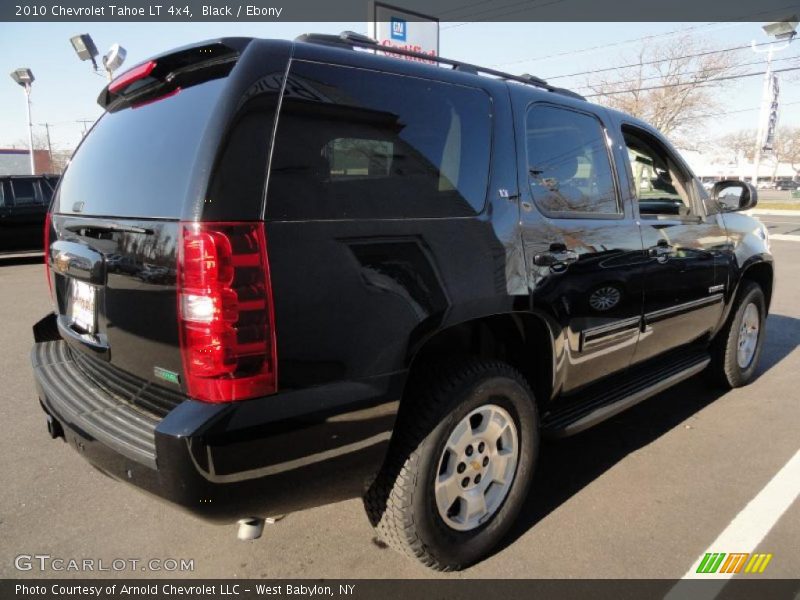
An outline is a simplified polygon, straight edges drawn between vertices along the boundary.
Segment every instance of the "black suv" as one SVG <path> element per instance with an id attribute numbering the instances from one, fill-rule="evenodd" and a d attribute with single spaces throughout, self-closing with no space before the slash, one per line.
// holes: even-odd
<path id="1" fill-rule="evenodd" d="M 154 57 L 111 82 L 98 101 L 107 109 L 73 157 L 54 200 L 47 244 L 53 313 L 34 326 L 33 366 L 38 393 L 52 437 L 64 437 L 95 467 L 210 520 L 233 523 L 241 519 L 240 537 L 257 537 L 262 517 L 362 495 L 369 518 L 387 543 L 435 569 L 459 569 L 484 557 L 507 531 L 523 504 L 536 463 L 539 437 L 575 434 L 703 370 L 726 387 L 742 386 L 755 376 L 773 284 L 773 265 L 764 226 L 737 210 L 755 205 L 757 192 L 746 182 L 718 182 L 709 196 L 671 145 L 651 126 L 528 76 L 514 76 L 449 60 L 375 47 L 369 38 L 307 35 L 295 41 L 220 39 Z"/>
<path id="2" fill-rule="evenodd" d="M 0 175 L 0 253 L 33 250 L 40 251 L 43 245 L 43 234 L 46 214 L 58 181 L 58 175 Z"/>

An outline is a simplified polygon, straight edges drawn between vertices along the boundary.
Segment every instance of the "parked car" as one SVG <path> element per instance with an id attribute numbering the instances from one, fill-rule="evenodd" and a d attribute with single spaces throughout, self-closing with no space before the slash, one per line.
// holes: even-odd
<path id="1" fill-rule="evenodd" d="M 789 180 L 780 180 L 776 182 L 775 189 L 780 191 L 784 190 L 788 190 L 792 191 L 797 190 L 800 185 L 797 181 Z"/>
<path id="2" fill-rule="evenodd" d="M 742 181 L 717 182 L 709 195 L 671 144 L 652 126 L 539 80 L 390 48 L 373 53 L 374 41 L 347 32 L 341 36 L 309 35 L 290 41 L 227 38 L 179 49 L 138 65 L 109 84 L 98 99 L 106 111 L 83 141 L 63 177 L 49 218 L 47 270 L 55 312 L 34 325 L 33 372 L 51 437 L 64 438 L 97 469 L 212 521 L 240 524 L 240 537 L 257 537 L 264 517 L 362 495 L 368 517 L 387 544 L 434 569 L 460 569 L 488 555 L 516 520 L 528 492 L 542 436 L 574 435 L 702 371 L 726 388 L 746 385 L 756 374 L 773 286 L 773 263 L 764 226 L 740 211 L 755 205 L 758 191 Z"/>
<path id="3" fill-rule="evenodd" d="M 36 250 L 40 251 L 43 247 L 43 236 L 45 216 L 58 180 L 58 175 L 7 175 L 0 177 L 0 253 Z"/>

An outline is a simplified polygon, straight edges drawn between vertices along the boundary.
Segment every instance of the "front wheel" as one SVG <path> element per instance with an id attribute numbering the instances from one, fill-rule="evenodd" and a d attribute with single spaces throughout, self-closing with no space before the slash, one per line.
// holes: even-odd
<path id="1" fill-rule="evenodd" d="M 759 285 L 751 281 L 744 281 L 735 306 L 726 326 L 720 331 L 712 346 L 712 359 L 709 369 L 709 373 L 715 382 L 726 388 L 740 387 L 750 382 L 754 376 L 762 350 L 766 315 L 766 304 L 763 292 Z"/>
<path id="2" fill-rule="evenodd" d="M 365 498 L 365 505 L 371 521 L 387 544 L 437 570 L 458 570 L 484 558 L 497 544 L 518 515 L 528 490 L 538 449 L 538 421 L 533 395 L 524 377 L 507 364 L 498 361 L 471 359 L 461 364 L 442 369 L 411 384 L 409 395 L 401 411 L 386 464 Z"/>

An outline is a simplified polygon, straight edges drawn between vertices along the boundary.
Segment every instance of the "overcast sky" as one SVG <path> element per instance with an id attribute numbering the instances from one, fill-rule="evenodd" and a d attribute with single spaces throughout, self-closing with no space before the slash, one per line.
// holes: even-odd
<path id="1" fill-rule="evenodd" d="M 303 32 L 338 32 L 345 29 L 366 32 L 365 23 L 37 23 L 4 23 L 0 35 L 0 71 L 7 73 L 17 67 L 30 67 L 36 76 L 32 98 L 34 132 L 44 134 L 42 123 L 50 122 L 52 142 L 56 148 L 73 148 L 80 139 L 83 126 L 78 119 L 95 119 L 102 113 L 95 99 L 106 81 L 91 71 L 90 63 L 80 62 L 70 46 L 69 37 L 81 33 L 90 33 L 102 55 L 113 42 L 121 43 L 128 51 L 126 68 L 167 49 L 210 38 L 235 35 L 290 39 Z M 444 56 L 518 73 L 528 72 L 547 78 L 590 69 L 625 64 L 646 37 L 652 41 L 667 42 L 688 34 L 716 49 L 744 45 L 753 40 L 763 42 L 768 40 L 757 23 L 567 23 L 442 23 L 439 48 Z M 756 127 L 763 77 L 751 77 L 736 81 L 723 92 L 725 115 L 707 122 L 697 134 L 706 140 L 737 129 Z M 23 91 L 6 75 L 0 82 L 0 148 L 27 140 Z M 783 76 L 781 124 L 800 126 L 800 77 L 793 73 L 791 78 Z M 800 55 L 800 40 L 776 55 L 776 67 L 800 66 L 800 59 L 786 60 Z M 580 90 L 585 84 L 585 76 L 557 79 L 554 83 Z M 736 54 L 742 64 L 765 58 L 748 49 Z M 745 72 L 764 71 L 762 64 L 743 67 Z"/>

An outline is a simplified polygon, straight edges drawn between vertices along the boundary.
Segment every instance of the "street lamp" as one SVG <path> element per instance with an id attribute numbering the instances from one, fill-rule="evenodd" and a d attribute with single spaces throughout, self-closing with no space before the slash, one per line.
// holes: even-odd
<path id="1" fill-rule="evenodd" d="M 767 35 L 774 37 L 778 40 L 791 40 L 796 34 L 796 28 L 798 24 L 798 17 L 795 15 L 786 20 L 777 22 L 770 23 L 762 27 L 762 28 Z"/>
<path id="2" fill-rule="evenodd" d="M 114 43 L 109 49 L 107 53 L 102 58 L 102 62 L 106 71 L 109 82 L 113 79 L 113 73 L 121 66 L 125 59 L 127 54 L 126 49 L 121 46 L 117 43 Z"/>
<path id="3" fill-rule="evenodd" d="M 94 70 L 97 70 L 97 64 L 94 57 L 98 56 L 98 51 L 90 35 L 88 34 L 81 34 L 71 37 L 70 40 L 71 44 L 77 55 L 81 61 L 91 60 Z"/>
<path id="4" fill-rule="evenodd" d="M 70 41 L 79 59 L 83 61 L 91 60 L 94 70 L 97 71 L 98 67 L 95 59 L 99 54 L 96 46 L 89 34 L 80 34 L 70 38 Z M 115 42 L 101 59 L 107 77 L 110 82 L 113 77 L 113 72 L 124 62 L 126 55 L 126 50 Z"/>
<path id="5" fill-rule="evenodd" d="M 30 96 L 32 84 L 35 78 L 32 72 L 29 68 L 18 68 L 11 72 L 10 76 L 16 83 L 23 87 L 26 95 L 26 100 L 28 127 L 30 162 L 31 175 L 35 174 L 35 167 L 31 113 Z"/>
<path id="6" fill-rule="evenodd" d="M 781 21 L 769 23 L 761 28 L 765 33 L 777 41 L 785 41 L 783 45 L 776 48 L 774 42 L 770 42 L 766 50 L 767 56 L 767 62 L 762 93 L 761 109 L 759 115 L 759 122 L 754 153 L 752 184 L 757 187 L 761 155 L 765 145 L 765 128 L 769 127 L 768 121 L 771 113 L 777 110 L 777 89 L 773 91 L 775 105 L 771 106 L 770 92 L 773 84 L 773 77 L 771 66 L 773 54 L 788 47 L 797 32 L 798 17 L 794 15 Z M 755 40 L 751 44 L 752 50 L 758 53 L 765 50 L 757 50 Z M 777 81 L 774 84 L 777 88 Z M 777 125 L 773 123 L 773 128 Z"/>

